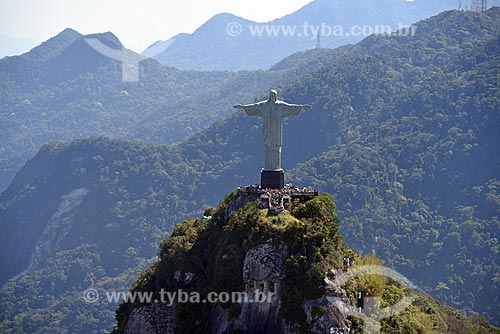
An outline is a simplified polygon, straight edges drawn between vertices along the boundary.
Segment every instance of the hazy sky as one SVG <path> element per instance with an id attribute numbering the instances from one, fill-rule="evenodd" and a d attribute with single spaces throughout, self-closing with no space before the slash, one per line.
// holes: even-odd
<path id="1" fill-rule="evenodd" d="M 0 34 L 16 38 L 26 38 L 42 41 L 48 39 L 69 26 L 83 34 L 108 31 L 115 33 L 125 46 L 136 51 L 141 51 L 150 44 L 160 39 L 164 40 L 180 32 L 192 32 L 199 26 L 216 14 L 226 12 L 259 22 L 268 21 L 293 12 L 313 0 L 162 0 L 146 0 L 140 1 L 114 0 L 0 0 Z"/>

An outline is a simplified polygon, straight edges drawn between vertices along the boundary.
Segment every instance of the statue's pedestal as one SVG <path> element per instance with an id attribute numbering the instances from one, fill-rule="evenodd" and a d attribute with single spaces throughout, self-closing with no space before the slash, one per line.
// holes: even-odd
<path id="1" fill-rule="evenodd" d="M 268 170 L 262 169 L 261 174 L 261 184 L 262 188 L 280 189 L 284 188 L 284 172 L 282 169 L 278 170 Z"/>

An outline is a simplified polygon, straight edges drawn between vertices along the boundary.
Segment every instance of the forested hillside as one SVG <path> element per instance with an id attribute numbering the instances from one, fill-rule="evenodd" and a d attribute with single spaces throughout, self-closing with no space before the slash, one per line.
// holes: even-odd
<path id="1" fill-rule="evenodd" d="M 451 11 L 419 23 L 415 37 L 373 36 L 356 45 L 336 50 L 317 50 L 297 54 L 277 65 L 287 68 L 282 78 L 295 78 L 279 90 L 280 97 L 295 103 L 310 103 L 314 108 L 285 122 L 283 153 L 287 182 L 313 186 L 333 194 L 338 206 L 340 229 L 348 244 L 365 254 L 373 252 L 434 296 L 462 310 L 482 312 L 498 324 L 500 318 L 499 267 L 500 160 L 500 113 L 500 7 L 482 13 Z M 29 267 L 32 254 L 41 255 L 28 274 L 1 291 L 2 328 L 16 328 L 18 333 L 33 332 L 27 319 L 19 314 L 36 313 L 40 323 L 60 322 L 72 332 L 85 333 L 109 324 L 95 314 L 95 307 L 106 308 L 110 305 L 86 305 L 77 329 L 67 311 L 69 296 L 76 296 L 89 281 L 83 273 L 92 271 L 98 285 L 122 276 L 128 269 L 154 255 L 159 238 L 187 216 L 200 216 L 202 207 L 215 204 L 222 196 L 239 185 L 258 182 L 262 160 L 262 136 L 260 120 L 238 113 L 213 125 L 179 144 L 168 146 L 145 145 L 101 138 L 81 140 L 69 144 L 55 143 L 46 146 L 23 168 L 0 198 L 0 227 L 3 231 L 0 258 L 2 268 L 14 268 L 4 273 L 3 280 Z M 63 260 L 72 252 L 79 253 L 86 244 L 94 245 L 102 255 L 82 268 L 80 276 L 70 276 Z M 49 252 L 36 253 L 36 245 L 51 235 L 56 242 Z M 37 291 L 37 296 L 49 296 L 50 304 L 27 300 L 28 291 Z M 66 290 L 56 290 L 62 282 L 45 273 L 60 268 Z M 235 103 L 253 102 L 241 96 L 228 100 Z"/>
<path id="2" fill-rule="evenodd" d="M 246 93 L 259 90 L 259 80 L 247 80 L 247 75 L 224 72 L 205 72 L 183 71 L 162 66 L 154 60 L 144 60 L 140 62 L 140 80 L 136 82 L 122 82 L 122 72 L 121 63 L 102 56 L 85 42 L 84 38 L 97 38 L 110 47 L 121 49 L 122 45 L 111 33 L 83 36 L 72 29 L 68 29 L 22 56 L 8 57 L 0 60 L 0 129 L 2 145 L 0 152 L 0 189 L 5 188 L 21 165 L 43 145 L 54 140 L 69 140 L 96 135 L 102 135 L 139 140 L 146 142 L 173 143 L 188 137 L 231 110 L 227 98 L 217 93 L 219 88 L 234 85 L 240 89 L 233 91 L 233 95 L 249 98 L 255 95 Z"/>
<path id="3" fill-rule="evenodd" d="M 133 302 L 122 302 L 116 312 L 117 324 L 112 334 L 135 333 L 188 333 L 192 334 L 223 333 L 322 334 L 327 332 L 353 333 L 380 333 L 358 314 L 345 311 L 355 303 L 356 290 L 379 298 L 381 310 L 389 305 L 396 311 L 381 322 L 381 333 L 420 333 L 433 334 L 444 333 L 463 334 L 500 333 L 500 329 L 488 325 L 487 321 L 477 315 L 466 317 L 446 305 L 440 304 L 424 293 L 414 291 L 397 280 L 375 275 L 364 275 L 362 271 L 371 266 L 380 268 L 380 260 L 372 255 L 362 257 L 347 246 L 339 232 L 336 206 L 329 194 L 318 196 L 304 203 L 297 202 L 287 211 L 277 215 L 257 202 L 248 201 L 248 196 L 235 191 L 226 195 L 217 208 L 206 209 L 210 217 L 191 219 L 175 226 L 171 234 L 160 242 L 160 254 L 157 262 L 139 275 L 130 288 L 131 293 L 148 293 L 158 298 L 165 291 L 185 290 L 199 295 L 203 300 L 212 292 L 224 293 L 245 292 L 252 294 L 255 284 L 274 284 L 275 301 L 269 303 L 280 306 L 276 308 L 267 304 L 230 302 L 224 303 L 177 303 L 173 305 Z M 405 295 L 412 299 L 408 306 L 395 305 Z M 180 273 L 189 273 L 190 280 L 176 279 Z M 337 283 L 344 274 L 351 278 L 344 284 Z M 344 266 L 346 256 L 355 264 Z M 266 280 L 260 280 L 262 272 L 267 274 Z M 168 326 L 162 323 L 168 313 Z M 327 330 L 339 327 L 349 330 Z"/>
<path id="4" fill-rule="evenodd" d="M 171 67 L 164 67 L 154 60 L 148 59 L 140 61 L 139 82 L 122 82 L 122 63 L 102 56 L 85 42 L 85 38 L 96 38 L 106 45 L 116 49 L 123 49 L 119 40 L 111 33 L 83 36 L 70 28 L 21 56 L 0 59 L 0 139 L 3 144 L 0 148 L 0 191 L 5 188 L 19 169 L 42 145 L 55 140 L 64 141 L 101 135 L 150 143 L 170 144 L 184 140 L 213 123 L 217 119 L 233 112 L 232 105 L 244 100 L 252 100 L 256 97 L 267 92 L 270 86 L 280 86 L 292 81 L 299 75 L 312 72 L 321 65 L 314 62 L 314 52 L 302 62 L 285 63 L 269 71 L 215 72 L 181 71 Z M 337 50 L 338 55 L 348 53 L 349 47 Z"/>
<path id="5" fill-rule="evenodd" d="M 0 59 L 0 108 L 1 139 L 3 143 L 0 153 L 0 189 L 5 188 L 19 167 L 45 143 L 55 140 L 68 140 L 95 135 L 107 135 L 120 138 L 133 138 L 138 140 L 171 143 L 187 137 L 225 113 L 223 108 L 212 108 L 208 110 L 194 109 L 188 101 L 194 96 L 201 100 L 217 86 L 234 76 L 228 73 L 211 73 L 185 72 L 162 66 L 155 61 L 145 60 L 140 62 L 140 82 L 122 82 L 122 72 L 121 63 L 101 55 L 85 42 L 84 38 L 96 38 L 112 48 L 121 49 L 122 45 L 112 33 L 83 36 L 69 28 L 25 55 Z"/>

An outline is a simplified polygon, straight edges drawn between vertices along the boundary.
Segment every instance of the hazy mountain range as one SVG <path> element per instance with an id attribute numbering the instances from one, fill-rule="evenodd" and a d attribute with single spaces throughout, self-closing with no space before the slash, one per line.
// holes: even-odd
<path id="1" fill-rule="evenodd" d="M 277 88 L 282 99 L 297 103 L 311 103 L 313 109 L 285 122 L 283 160 L 288 182 L 311 186 L 333 195 L 339 211 L 340 229 L 348 244 L 362 253 L 375 253 L 434 297 L 467 312 L 478 311 L 499 323 L 499 228 L 500 200 L 499 139 L 500 8 L 483 13 L 450 11 L 417 23 L 416 36 L 371 36 L 356 45 L 294 53 L 267 71 L 217 72 L 181 71 L 150 60 L 142 62 L 139 82 L 121 82 L 121 65 L 93 51 L 77 32 L 68 30 L 23 56 L 0 60 L 1 85 L 3 165 L 17 171 L 12 162 L 23 164 L 29 150 L 34 151 L 50 140 L 60 140 L 46 145 L 20 169 L 0 198 L 0 247 L 1 283 L 11 280 L 0 293 L 0 332 L 45 333 L 56 323 L 61 332 L 85 333 L 101 331 L 112 326 L 115 306 L 104 302 L 91 305 L 82 302 L 82 291 L 91 286 L 107 289 L 127 289 L 131 280 L 154 259 L 159 241 L 181 220 L 200 215 L 203 207 L 216 205 L 218 200 L 237 186 L 257 182 L 263 159 L 261 121 L 233 111 L 231 105 L 262 99 L 270 88 Z M 113 47 L 122 45 L 110 32 L 92 36 Z M 147 144 L 117 139 L 164 142 L 171 145 Z M 70 142 L 72 138 L 95 136 Z"/>
<path id="2" fill-rule="evenodd" d="M 413 1 L 401 0 L 382 0 L 378 1 L 368 0 L 349 1 L 337 0 L 315 0 L 292 14 L 264 23 L 258 23 L 228 13 L 216 15 L 191 34 L 179 34 L 165 41 L 158 41 L 145 50 L 142 54 L 157 59 L 163 64 L 181 69 L 210 70 L 233 70 L 266 69 L 292 53 L 316 48 L 318 34 L 323 47 L 332 48 L 359 41 L 380 29 L 385 32 L 394 32 L 403 26 L 408 26 L 422 19 L 430 17 L 446 10 L 458 9 L 458 0 L 417 0 Z M 489 1 L 490 6 L 500 5 L 500 0 Z M 470 2 L 463 1 L 464 8 L 471 6 Z"/>
<path id="3" fill-rule="evenodd" d="M 160 65 L 156 60 L 144 60 L 140 62 L 140 80 L 135 82 L 122 82 L 122 63 L 100 54 L 86 42 L 85 38 L 94 38 L 111 47 L 122 48 L 120 41 L 111 33 L 98 34 L 84 36 L 71 29 L 67 29 L 22 56 L 8 57 L 0 60 L 0 103 L 2 107 L 0 115 L 0 138 L 3 144 L 0 154 L 0 189 L 4 189 L 24 162 L 44 144 L 54 140 L 71 140 L 77 138 L 101 135 L 159 143 L 173 143 L 184 139 L 209 125 L 218 118 L 232 112 L 231 103 L 239 99 L 253 99 L 256 94 L 262 93 L 275 78 L 270 74 L 262 81 L 252 79 L 257 73 L 207 72 L 183 71 Z"/>
<path id="4" fill-rule="evenodd" d="M 266 92 L 270 85 L 279 86 L 299 73 L 289 72 L 283 80 L 279 79 L 282 62 L 256 81 L 257 72 L 195 72 L 160 66 L 156 61 L 144 60 L 139 63 L 141 76 L 138 82 L 120 83 L 122 64 L 99 53 L 85 42 L 85 38 L 96 38 L 105 44 L 119 49 L 125 47 L 111 32 L 84 36 L 72 29 L 67 29 L 23 55 L 0 59 L 0 106 L 0 139 L 4 144 L 0 153 L 0 190 L 5 189 L 18 169 L 44 144 L 53 140 L 69 140 L 98 135 L 168 144 L 184 140 L 208 126 L 218 118 L 232 113 L 228 100 L 251 99 Z M 187 41 L 172 44 L 166 51 L 175 53 L 176 59 L 194 64 L 199 61 L 207 65 L 207 69 L 225 68 L 250 69 L 254 60 L 264 65 L 256 68 L 268 68 L 296 51 L 315 48 L 316 38 L 279 42 L 275 39 L 258 39 L 245 35 L 233 37 L 227 35 L 226 26 L 235 18 L 229 14 L 219 14 L 191 35 L 181 35 L 175 39 Z M 407 24 L 437 13 L 442 10 L 459 6 L 453 1 L 430 2 L 426 0 L 410 1 L 388 0 L 384 3 L 371 1 L 354 3 L 316 0 L 294 13 L 274 21 L 278 25 L 295 25 L 309 22 L 312 26 L 334 21 L 349 27 L 356 24 L 377 25 L 380 20 L 390 25 Z M 322 39 L 323 47 L 334 46 L 348 42 Z M 300 75 L 317 66 L 309 63 Z M 257 43 L 254 47 L 242 46 L 246 43 Z M 294 67 L 292 57 L 287 67 Z M 249 21 L 238 21 L 243 25 L 252 23 Z M 199 107 L 202 99 L 207 105 Z M 182 64 L 171 64 L 182 69 Z M 136 59 L 140 56 L 129 51 Z M 233 68 L 232 62 L 240 63 Z M 137 92 L 129 95 L 129 90 Z"/>

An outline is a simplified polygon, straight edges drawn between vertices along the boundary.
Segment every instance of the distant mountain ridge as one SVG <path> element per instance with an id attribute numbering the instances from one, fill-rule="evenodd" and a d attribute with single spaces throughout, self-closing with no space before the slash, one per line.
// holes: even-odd
<path id="1" fill-rule="evenodd" d="M 119 138 L 140 140 L 145 142 L 172 143 L 186 139 L 191 135 L 208 126 L 218 118 L 233 112 L 231 106 L 239 97 L 249 99 L 266 91 L 269 83 L 281 80 L 277 72 L 263 76 L 258 73 L 205 72 L 183 71 L 163 66 L 153 59 L 146 59 L 139 62 L 139 80 L 135 82 L 123 82 L 121 61 L 109 58 L 89 45 L 85 39 L 96 39 L 112 49 L 126 51 L 138 58 L 141 56 L 125 49 L 116 36 L 110 32 L 85 36 L 69 28 L 22 55 L 0 59 L 0 139 L 4 146 L 0 154 L 0 191 L 6 187 L 18 169 L 43 145 L 54 140 L 72 140 L 77 138 L 104 135 Z M 204 106 L 199 105 L 199 101 L 207 101 Z M 221 93 L 230 90 L 231 95 Z M 260 77 L 260 81 L 251 78 Z"/>
<path id="2" fill-rule="evenodd" d="M 367 29 L 373 33 L 377 28 L 388 27 L 393 33 L 402 26 L 409 26 L 418 21 L 438 14 L 447 10 L 458 9 L 458 0 L 417 0 L 413 1 L 399 0 L 359 0 L 355 1 L 333 0 L 315 0 L 293 13 L 266 23 L 258 23 L 227 13 L 219 14 L 213 17 L 191 34 L 179 34 L 166 41 L 158 41 L 143 51 L 143 55 L 159 60 L 163 64 L 181 69 L 208 70 L 229 70 L 233 71 L 259 69 L 267 69 L 280 60 L 296 52 L 316 48 L 316 33 L 319 29 L 322 47 L 333 48 L 346 44 L 355 43 L 369 35 L 355 33 Z M 343 33 L 339 35 L 328 36 L 330 29 L 337 26 L 342 27 Z M 491 0 L 489 6 L 500 5 L 500 0 Z M 353 33 L 350 28 L 354 26 L 359 28 Z M 293 37 L 290 33 L 290 27 L 295 29 Z M 252 30 L 260 31 L 260 34 L 252 34 Z M 270 35 L 265 33 L 270 28 Z"/>
<path id="3" fill-rule="evenodd" d="M 306 184 L 333 195 L 338 206 L 341 231 L 347 241 L 363 254 L 374 253 L 436 298 L 469 313 L 480 312 L 496 323 L 500 317 L 498 276 L 500 197 L 499 167 L 500 121 L 498 76 L 500 65 L 500 8 L 492 8 L 486 14 L 450 11 L 418 23 L 416 36 L 372 36 L 353 46 L 301 52 L 279 62 L 272 71 L 242 72 L 237 80 L 225 80 L 218 90 L 211 90 L 212 98 L 226 104 L 252 102 L 252 98 L 225 95 L 237 86 L 258 87 L 281 69 L 283 81 L 277 86 L 281 98 L 296 103 L 311 103 L 313 109 L 285 122 L 283 162 L 288 182 L 300 185 Z M 80 295 L 93 283 L 107 289 L 125 289 L 132 272 L 144 266 L 157 252 L 156 244 L 175 224 L 189 217 L 199 217 L 201 208 L 213 205 L 226 193 L 238 186 L 257 182 L 263 159 L 262 122 L 241 113 L 235 113 L 175 145 L 148 145 L 115 139 L 95 138 L 48 144 L 19 171 L 11 184 L 0 196 L 0 228 L 7 233 L 1 235 L 0 259 L 3 282 L 27 268 L 38 244 L 54 245 L 52 253 L 42 257 L 26 276 L 11 281 L 0 293 L 0 331 L 15 327 L 19 332 L 46 333 L 54 322 L 63 326 L 65 332 L 84 333 L 101 330 L 113 324 L 111 307 L 108 303 L 84 304 Z M 46 298 L 30 300 L 33 291 Z M 67 233 L 50 233 L 64 230 L 64 226 L 72 226 Z M 21 316 L 34 312 L 36 317 Z M 197 102 L 206 106 L 206 98 Z"/>
<path id="4" fill-rule="evenodd" d="M 46 61 L 55 57 L 59 55 L 69 46 L 78 39 L 82 37 L 80 33 L 70 28 L 67 28 L 55 36 L 35 47 L 28 52 L 24 54 L 27 58 L 36 61 Z"/>

